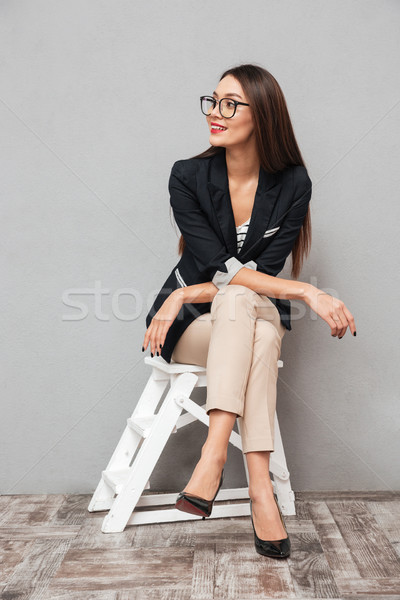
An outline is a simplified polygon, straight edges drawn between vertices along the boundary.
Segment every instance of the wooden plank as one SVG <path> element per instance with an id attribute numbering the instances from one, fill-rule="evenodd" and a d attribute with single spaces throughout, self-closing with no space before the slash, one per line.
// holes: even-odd
<path id="1" fill-rule="evenodd" d="M 48 525 L 54 517 L 64 500 L 64 495 L 36 495 L 22 494 L 24 495 L 4 496 L 8 501 L 3 509 L 0 526 L 13 525 L 26 525 L 30 526 L 43 525 Z"/>
<path id="2" fill-rule="evenodd" d="M 328 563 L 316 530 L 312 533 L 292 533 L 288 527 L 291 544 L 291 556 L 288 560 L 296 596 L 300 598 L 308 597 L 329 598 L 339 598 L 340 594 L 331 570 Z"/>
<path id="3" fill-rule="evenodd" d="M 63 592 L 45 591 L 41 595 L 37 597 L 37 600 L 117 600 L 118 593 L 114 591 L 110 590 L 100 591 L 97 590 L 93 592 L 86 591 L 84 597 L 83 597 L 81 592 L 71 592 L 69 589 Z"/>
<path id="4" fill-rule="evenodd" d="M 337 491 L 333 490 L 310 491 L 295 491 L 296 501 L 302 502 L 313 501 L 331 501 L 335 500 L 350 501 L 379 501 L 400 500 L 400 491 L 386 490 L 361 491 L 341 490 Z"/>
<path id="5" fill-rule="evenodd" d="M 101 525 L 104 518 L 104 513 L 88 513 L 87 517 L 80 528 L 79 533 L 71 543 L 70 549 L 94 549 L 98 548 L 102 549 L 123 548 L 132 547 L 136 535 L 139 527 L 127 527 L 123 532 L 117 533 L 103 533 L 101 530 Z M 154 544 L 154 539 L 152 534 L 151 538 Z"/>
<path id="6" fill-rule="evenodd" d="M 357 594 L 345 595 L 341 596 L 342 600 L 400 600 L 400 594 L 394 594 L 396 595 L 388 594 L 383 595 L 379 594 L 366 594 L 360 593 L 362 594 Z"/>
<path id="7" fill-rule="evenodd" d="M 359 599 L 359 596 L 367 596 L 371 599 L 375 600 L 377 595 L 387 600 L 387 595 L 395 596 L 397 600 L 400 598 L 399 589 L 400 591 L 400 577 L 389 577 L 385 578 L 343 579 L 337 578 L 337 583 L 342 593 L 343 597 L 349 595 L 353 598 Z M 375 594 L 372 597 L 371 594 Z"/>
<path id="8" fill-rule="evenodd" d="M 379 526 L 363 501 L 327 501 L 327 505 L 332 514 L 344 540 L 352 555 L 362 578 L 390 578 L 399 576 L 399 559 L 384 532 Z"/>
<path id="9" fill-rule="evenodd" d="M 400 558 L 400 501 L 388 500 L 390 501 L 384 501 L 374 502 L 370 501 L 366 502 L 366 506 L 373 516 L 379 526 L 383 531 Z"/>
<path id="10" fill-rule="evenodd" d="M 209 524 L 201 520 L 199 521 L 172 522 L 133 526 L 132 527 L 136 532 L 133 543 L 133 547 L 150 547 L 154 546 L 154 540 L 157 539 L 157 546 L 166 548 L 171 547 L 189 547 L 193 550 L 198 538 L 199 531 L 203 531 L 201 525 L 206 525 L 208 530 L 211 530 Z"/>
<path id="11" fill-rule="evenodd" d="M 341 600 L 400 600 L 400 594 L 394 594 L 396 595 L 388 594 L 383 595 L 379 594 L 362 594 L 364 593 L 359 594 L 355 593 L 355 594 L 348 595 L 346 594 L 341 596 Z"/>
<path id="12" fill-rule="evenodd" d="M 215 576 L 215 544 L 211 543 L 198 543 L 195 548 L 193 562 L 192 577 L 191 600 L 213 600 L 214 596 Z"/>
<path id="13" fill-rule="evenodd" d="M 190 593 L 190 589 L 174 589 L 162 588 L 158 589 L 146 588 L 141 588 L 134 590 L 123 590 L 117 593 L 114 600 L 192 600 Z"/>
<path id="14" fill-rule="evenodd" d="M 297 492 L 296 497 L 295 503 L 296 507 L 296 515 L 288 516 L 284 516 L 285 523 L 290 518 L 292 525 L 298 522 L 305 525 L 309 522 L 311 523 L 311 527 L 313 528 L 312 521 L 312 516 L 309 509 L 309 503 L 306 499 L 298 500 L 297 497 Z"/>
<path id="15" fill-rule="evenodd" d="M 81 529 L 77 526 L 67 526 L 63 527 L 43 526 L 39 525 L 32 527 L 21 525 L 23 526 L 7 527 L 0 527 L 0 540 L 27 540 L 25 541 L 41 539 L 74 539 L 78 534 Z"/>
<path id="16" fill-rule="evenodd" d="M 333 517 L 331 512 L 325 502 L 312 501 L 307 503 L 309 507 L 309 511 L 312 517 L 314 526 L 317 533 L 328 564 L 335 578 L 338 576 L 353 578 L 360 577 L 359 571 L 350 551 L 342 537 L 341 533 Z"/>
<path id="17" fill-rule="evenodd" d="M 65 494 L 63 501 L 60 505 L 51 522 L 51 526 L 66 525 L 78 525 L 84 522 L 90 513 L 88 511 L 88 506 L 92 495 L 86 494 Z M 105 513 L 101 513 L 104 517 Z"/>
<path id="18" fill-rule="evenodd" d="M 296 596 L 287 560 L 280 560 L 262 556 L 257 553 L 254 546 L 254 538 L 249 529 L 245 536 L 241 536 L 240 540 L 232 538 L 232 536 L 222 537 L 215 543 L 215 580 L 214 599 L 219 600 L 258 600 L 266 597 L 283 598 L 287 599 Z"/>
<path id="19" fill-rule="evenodd" d="M 33 543 L 32 541 L 9 539 L 5 538 L 0 545 L 0 562 L 1 566 L 0 575 L 0 589 L 8 583 L 16 567 L 22 562 L 29 551 Z"/>
<path id="20" fill-rule="evenodd" d="M 61 566 L 55 575 L 49 587 L 49 591 L 67 590 L 84 592 L 98 590 L 132 590 L 140 588 L 149 588 L 155 590 L 159 588 L 166 588 L 177 591 L 191 589 L 193 549 L 189 548 L 170 548 L 167 553 L 164 548 L 106 548 L 88 549 L 70 549 L 66 554 Z"/>
<path id="21" fill-rule="evenodd" d="M 0 527 L 8 511 L 11 504 L 15 501 L 16 497 L 15 495 L 0 495 Z"/>
<path id="22" fill-rule="evenodd" d="M 2 598 L 13 600 L 17 600 L 25 598 L 34 599 L 33 593 L 40 595 L 47 587 L 51 579 L 59 567 L 69 546 L 69 540 L 57 540 L 36 540 L 32 545 L 28 553 L 15 569 L 13 574 L 8 582 L 2 591 Z"/>

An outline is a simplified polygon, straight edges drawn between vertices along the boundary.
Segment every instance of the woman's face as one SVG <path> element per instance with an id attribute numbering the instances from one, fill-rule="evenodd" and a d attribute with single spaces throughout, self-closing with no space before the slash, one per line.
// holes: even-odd
<path id="1" fill-rule="evenodd" d="M 210 145 L 228 148 L 238 145 L 246 144 L 254 134 L 254 128 L 251 110 L 249 106 L 238 105 L 234 116 L 230 118 L 226 118 L 222 117 L 219 111 L 219 105 L 217 104 L 211 113 L 206 117 L 210 132 Z M 215 91 L 212 95 L 218 100 L 222 98 L 229 98 L 242 102 L 249 103 L 239 82 L 231 75 L 227 75 L 219 83 Z M 212 124 L 227 128 L 221 131 L 214 129 Z"/>

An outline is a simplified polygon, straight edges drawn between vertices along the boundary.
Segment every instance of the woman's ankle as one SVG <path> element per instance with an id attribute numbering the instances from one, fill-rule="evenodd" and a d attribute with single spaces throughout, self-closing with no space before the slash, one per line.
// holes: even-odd
<path id="1" fill-rule="evenodd" d="M 266 499 L 272 499 L 273 497 L 274 489 L 271 480 L 265 480 L 261 482 L 258 482 L 254 485 L 249 484 L 249 496 L 253 502 L 262 501 Z"/>
<path id="2" fill-rule="evenodd" d="M 219 462 L 222 466 L 226 463 L 227 459 L 227 450 L 219 446 L 213 445 L 215 444 L 205 442 L 202 447 L 201 453 L 201 457 L 207 457 L 211 458 L 215 461 Z"/>

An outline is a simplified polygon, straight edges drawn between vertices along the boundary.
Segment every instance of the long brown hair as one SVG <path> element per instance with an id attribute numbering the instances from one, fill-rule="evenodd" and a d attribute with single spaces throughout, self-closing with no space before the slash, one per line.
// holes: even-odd
<path id="1" fill-rule="evenodd" d="M 220 81 L 227 75 L 233 75 L 240 84 L 248 99 L 252 111 L 257 149 L 262 168 L 268 172 L 275 173 L 289 166 L 305 165 L 295 137 L 286 102 L 284 95 L 277 81 L 265 68 L 252 64 L 244 64 L 226 70 L 220 77 Z M 304 258 L 308 255 L 311 247 L 311 226 L 310 203 L 307 213 L 291 252 L 292 262 L 291 276 L 297 279 L 301 271 Z M 225 150 L 226 148 L 210 146 L 207 150 L 191 158 L 204 158 L 213 156 Z M 178 245 L 178 254 L 182 254 L 185 247 L 185 241 L 181 234 Z"/>

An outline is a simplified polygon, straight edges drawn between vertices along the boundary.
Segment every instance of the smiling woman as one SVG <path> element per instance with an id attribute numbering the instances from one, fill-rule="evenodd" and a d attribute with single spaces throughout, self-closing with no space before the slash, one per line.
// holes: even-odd
<path id="1" fill-rule="evenodd" d="M 255 548 L 259 554 L 283 559 L 290 555 L 290 543 L 269 476 L 270 453 L 274 451 L 274 419 L 276 404 L 277 365 L 285 332 L 290 329 L 290 299 L 302 300 L 329 324 L 332 336 L 343 337 L 348 327 L 355 336 L 354 318 L 343 302 L 309 284 L 297 280 L 302 264 L 311 247 L 310 205 L 312 184 L 296 141 L 282 90 L 274 77 L 262 67 L 246 64 L 224 71 L 213 96 L 200 96 L 200 105 L 208 126 L 211 147 L 197 156 L 173 163 L 169 181 L 170 202 L 174 217 L 181 234 L 178 247 L 180 258 L 159 292 L 147 316 L 143 350 L 150 344 L 151 354 L 161 351 L 163 360 L 207 366 L 207 392 L 206 411 L 209 418 L 208 434 L 199 461 L 187 486 L 178 496 L 176 506 L 179 510 L 210 517 L 214 500 L 222 483 L 229 439 L 236 419 L 240 421 L 243 452 L 247 459 Z M 292 257 L 292 280 L 277 278 L 290 253 Z"/>

